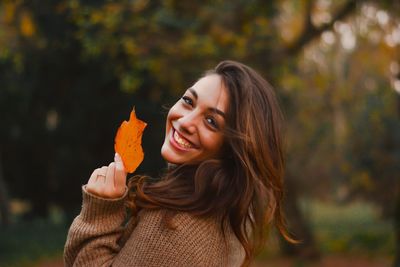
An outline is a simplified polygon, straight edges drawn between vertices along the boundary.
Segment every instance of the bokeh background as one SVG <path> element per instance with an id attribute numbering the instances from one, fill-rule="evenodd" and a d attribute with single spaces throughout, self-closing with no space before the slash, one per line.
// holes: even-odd
<path id="1" fill-rule="evenodd" d="M 113 158 L 113 146 L 116 130 L 135 105 L 138 117 L 149 123 L 143 138 L 145 159 L 137 172 L 157 176 L 165 166 L 159 152 L 163 140 L 166 109 L 207 70 L 214 67 L 220 60 L 231 59 L 246 63 L 262 73 L 275 87 L 286 118 L 287 167 L 286 172 L 287 199 L 285 207 L 291 231 L 302 243 L 293 247 L 280 241 L 274 233 L 253 266 L 400 266 L 400 200 L 399 196 L 400 172 L 400 1 L 312 0 L 246 0 L 215 1 L 143 0 L 102 1 L 98 0 L 25 0 L 3 1 L 0 7 L 0 266 L 62 266 L 62 249 L 71 220 L 78 214 L 81 203 L 81 185 L 85 183 L 93 169 L 109 163 Z"/>

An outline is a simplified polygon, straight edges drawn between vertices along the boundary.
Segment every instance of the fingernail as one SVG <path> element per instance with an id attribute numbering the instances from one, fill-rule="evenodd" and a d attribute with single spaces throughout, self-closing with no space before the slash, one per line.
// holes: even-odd
<path id="1" fill-rule="evenodd" d="M 115 160 L 116 161 L 120 161 L 121 159 L 118 153 L 115 153 L 114 161 Z"/>

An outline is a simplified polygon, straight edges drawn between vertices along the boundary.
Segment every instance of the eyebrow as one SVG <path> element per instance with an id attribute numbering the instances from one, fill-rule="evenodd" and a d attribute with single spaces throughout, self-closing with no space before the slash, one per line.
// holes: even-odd
<path id="1" fill-rule="evenodd" d="M 221 116 L 225 119 L 226 117 L 225 113 L 220 110 L 216 108 L 209 107 L 208 110 L 213 112 Z M 189 88 L 188 91 L 190 91 L 196 100 L 198 100 L 198 95 L 196 91 L 192 88 Z"/>
<path id="2" fill-rule="evenodd" d="M 198 99 L 198 95 L 196 91 L 192 88 L 189 88 L 188 91 L 190 91 L 196 99 L 197 100 Z"/>

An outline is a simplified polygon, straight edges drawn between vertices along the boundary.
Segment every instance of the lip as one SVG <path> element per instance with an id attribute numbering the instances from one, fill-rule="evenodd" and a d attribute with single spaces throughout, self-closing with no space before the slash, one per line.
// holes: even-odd
<path id="1" fill-rule="evenodd" d="M 175 131 L 176 131 L 174 127 L 171 127 L 171 132 L 169 140 L 171 144 L 175 149 L 179 151 L 186 152 L 197 148 L 194 144 L 184 137 L 178 132 L 179 135 L 190 143 L 193 147 L 191 148 L 187 148 L 183 147 L 176 142 L 173 136 L 174 136 Z"/>

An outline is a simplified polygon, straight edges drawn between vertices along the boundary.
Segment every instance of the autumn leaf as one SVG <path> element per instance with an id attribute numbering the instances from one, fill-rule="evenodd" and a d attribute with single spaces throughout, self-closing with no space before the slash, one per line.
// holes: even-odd
<path id="1" fill-rule="evenodd" d="M 22 14 L 22 15 L 20 27 L 21 34 L 26 37 L 30 37 L 34 35 L 35 31 L 36 31 L 34 22 L 33 21 L 32 16 L 28 13 L 26 12 Z"/>
<path id="2" fill-rule="evenodd" d="M 130 114 L 130 121 L 123 121 L 118 130 L 115 139 L 115 143 L 114 148 L 116 153 L 120 155 L 124 164 L 125 170 L 129 173 L 134 172 L 143 160 L 144 156 L 143 150 L 141 145 L 143 132 L 147 124 L 136 117 L 134 108 Z"/>

